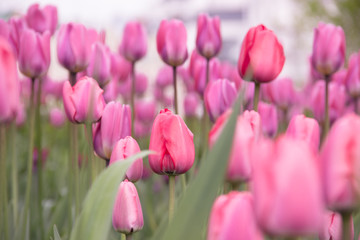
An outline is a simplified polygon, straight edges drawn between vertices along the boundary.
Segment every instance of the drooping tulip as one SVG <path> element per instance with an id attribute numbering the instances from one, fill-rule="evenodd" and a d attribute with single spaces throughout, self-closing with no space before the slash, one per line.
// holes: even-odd
<path id="1" fill-rule="evenodd" d="M 147 39 L 146 32 L 144 26 L 139 22 L 133 21 L 127 23 L 124 29 L 122 41 L 120 45 L 119 51 L 122 56 L 130 62 L 135 62 L 139 60 L 144 57 L 147 51 Z"/>
<path id="2" fill-rule="evenodd" d="M 128 157 L 140 152 L 140 148 L 138 144 L 135 139 L 134 139 L 130 136 L 125 136 L 127 137 L 123 138 L 116 142 L 112 151 L 109 165 L 110 165 L 118 161 L 124 160 Z M 142 158 L 140 158 L 135 160 L 126 172 L 125 176 L 129 181 L 134 182 L 135 182 L 141 179 L 143 171 L 143 162 Z"/>
<path id="3" fill-rule="evenodd" d="M 338 213 L 327 211 L 324 217 L 323 226 L 319 234 L 319 240 L 342 240 L 342 222 L 341 215 Z M 353 219 L 352 217 L 350 221 L 351 233 L 351 239 L 354 239 L 354 228 Z"/>
<path id="4" fill-rule="evenodd" d="M 109 48 L 105 45 L 99 42 L 95 42 L 93 46 L 92 50 L 89 64 L 87 68 L 87 74 L 91 77 L 98 81 L 99 85 L 103 87 L 108 83 L 110 79 L 111 63 L 111 53 Z"/>
<path id="5" fill-rule="evenodd" d="M 235 240 L 239 239 L 260 240 L 264 239 L 256 221 L 254 214 L 253 197 L 251 193 L 247 192 L 239 192 L 233 191 L 227 194 L 219 196 L 215 201 L 212 208 L 210 216 L 207 234 L 207 240 Z"/>
<path id="6" fill-rule="evenodd" d="M 105 160 L 109 160 L 115 144 L 121 139 L 131 135 L 131 111 L 130 107 L 119 102 L 109 102 L 105 107 L 102 113 L 100 121 L 93 126 L 93 143 L 94 149 L 97 155 Z"/>
<path id="7" fill-rule="evenodd" d="M 360 53 L 353 53 L 350 57 L 348 69 L 345 79 L 345 85 L 347 90 L 351 97 L 356 98 L 360 97 L 360 60 L 359 62 Z"/>
<path id="8" fill-rule="evenodd" d="M 65 112 L 69 120 L 74 123 L 85 123 L 86 121 L 93 122 L 97 122 L 102 115 L 103 111 L 105 107 L 105 102 L 103 96 L 103 91 L 95 80 L 89 77 L 83 77 L 72 87 L 68 81 L 65 82 L 63 86 L 63 100 Z"/>
<path id="9" fill-rule="evenodd" d="M 115 230 L 122 233 L 127 234 L 133 233 L 138 231 L 142 229 L 144 224 L 142 210 L 141 205 L 137 191 L 135 185 L 131 182 L 126 179 L 119 185 L 118 191 L 115 202 L 112 217 L 112 223 Z"/>
<path id="10" fill-rule="evenodd" d="M 197 21 L 197 32 L 196 43 L 197 51 L 205 58 L 209 59 L 217 55 L 221 49 L 222 41 L 220 30 L 220 18 L 216 16 L 217 17 L 211 18 L 205 14 L 199 14 Z"/>
<path id="11" fill-rule="evenodd" d="M 149 155 L 149 164 L 153 171 L 158 174 L 177 175 L 187 172 L 192 166 L 194 162 L 195 154 L 193 135 L 179 115 L 173 114 L 169 109 L 162 109 L 154 121 L 151 134 L 149 149 L 154 151 L 157 153 Z"/>
<path id="12" fill-rule="evenodd" d="M 49 31 L 52 35 L 55 31 L 57 26 L 58 20 L 58 16 L 57 9 L 55 6 L 51 5 L 47 5 L 41 9 L 40 7 L 39 9 L 39 4 L 33 4 L 28 8 L 26 16 L 26 21 L 28 26 L 35 31 L 40 33 L 44 33 L 45 31 Z"/>
<path id="13" fill-rule="evenodd" d="M 274 137 L 276 134 L 278 130 L 278 115 L 277 110 L 275 106 L 271 104 L 263 102 L 259 102 L 258 111 L 261 118 L 261 120 L 262 130 L 264 134 L 270 137 Z"/>

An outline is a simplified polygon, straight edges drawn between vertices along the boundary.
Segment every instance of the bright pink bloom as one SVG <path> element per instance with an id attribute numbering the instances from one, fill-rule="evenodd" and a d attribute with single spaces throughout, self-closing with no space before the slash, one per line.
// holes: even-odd
<path id="1" fill-rule="evenodd" d="M 267 84 L 263 84 L 261 89 L 262 91 L 262 96 L 267 100 L 284 110 L 286 110 L 290 108 L 297 101 L 296 96 L 296 92 L 294 88 L 292 79 L 288 78 L 279 78 Z"/>
<path id="2" fill-rule="evenodd" d="M 276 107 L 274 105 L 263 102 L 259 102 L 258 109 L 259 114 L 261 118 L 262 132 L 266 135 L 270 137 L 274 137 L 276 135 L 278 128 L 278 116 Z"/>
<path id="3" fill-rule="evenodd" d="M 238 63 L 238 70 L 241 77 L 245 80 L 250 80 L 261 83 L 268 82 L 272 81 L 278 76 L 282 69 L 285 61 L 283 47 L 278 40 L 276 36 L 272 31 L 267 29 L 264 25 L 259 25 L 250 29 L 246 35 L 243 41 L 239 58 Z"/>
<path id="4" fill-rule="evenodd" d="M 64 108 L 67 116 L 70 121 L 74 123 L 85 123 L 86 121 L 95 122 L 99 120 L 102 115 L 103 111 L 105 107 L 105 102 L 103 96 L 103 91 L 95 80 L 89 77 L 83 77 L 72 87 L 68 81 L 65 82 L 63 88 L 63 98 Z"/>
<path id="5" fill-rule="evenodd" d="M 216 16 L 213 18 L 208 17 L 210 16 L 203 14 L 199 14 L 197 21 L 197 28 L 196 47 L 199 53 L 204 57 L 208 59 L 212 58 L 218 54 L 221 48 L 222 44 L 222 40 L 220 30 L 220 18 Z"/>
<path id="6" fill-rule="evenodd" d="M 187 46 L 187 36 L 186 29 L 183 23 L 179 20 L 174 19 L 169 21 L 167 20 L 162 20 L 159 27 L 156 38 L 157 42 L 157 49 L 158 53 L 163 61 L 167 64 L 175 67 L 183 64 L 188 57 Z"/>
<path id="7" fill-rule="evenodd" d="M 319 234 L 319 240 L 342 240 L 342 222 L 341 215 L 338 213 L 327 211 L 324 217 L 324 220 L 323 227 Z M 351 224 L 350 222 L 351 228 L 351 239 L 354 239 L 354 228 L 353 219 L 351 216 Z"/>
<path id="8" fill-rule="evenodd" d="M 50 123 L 55 127 L 60 127 L 64 124 L 66 119 L 65 116 L 65 114 L 62 109 L 61 111 L 59 108 L 53 108 L 50 110 L 49 117 Z"/>
<path id="9" fill-rule="evenodd" d="M 58 16 L 57 9 L 55 6 L 51 5 L 47 5 L 43 8 L 41 9 L 39 8 L 39 4 L 33 4 L 28 8 L 26 17 L 27 25 L 32 29 L 36 31 L 36 32 L 43 33 L 46 31 L 48 31 L 53 35 L 56 29 L 58 21 Z"/>
<path id="10" fill-rule="evenodd" d="M 119 54 L 114 53 L 112 54 L 111 55 L 111 75 L 118 81 L 123 82 L 127 80 L 130 74 L 131 70 L 131 64 Z"/>
<path id="11" fill-rule="evenodd" d="M 196 116 L 197 110 L 200 105 L 200 101 L 201 101 L 197 93 L 193 92 L 189 92 L 191 93 L 187 93 L 184 99 L 184 105 L 185 115 L 188 117 L 192 117 Z"/>
<path id="12" fill-rule="evenodd" d="M 7 22 L 2 19 L 0 19 L 0 37 L 2 37 L 8 40 L 10 36 L 10 26 Z"/>
<path id="13" fill-rule="evenodd" d="M 122 41 L 119 50 L 120 54 L 126 59 L 130 62 L 134 62 L 139 60 L 145 56 L 147 51 L 147 38 L 145 29 L 143 25 L 139 22 L 134 21 L 132 22 L 128 22 L 125 27 L 124 29 Z"/>
<path id="14" fill-rule="evenodd" d="M 208 227 L 207 240 L 236 240 L 240 239 L 255 240 L 260 240 L 264 239 L 256 221 L 254 214 L 253 197 L 251 193 L 247 192 L 239 192 L 233 191 L 225 195 L 219 196 L 215 201 L 212 208 Z"/>
<path id="15" fill-rule="evenodd" d="M 87 74 L 91 77 L 98 81 L 99 85 L 103 87 L 108 83 L 110 79 L 111 63 L 111 53 L 109 48 L 105 45 L 99 42 L 97 42 L 93 45 L 89 64 L 87 68 Z"/>
<path id="16" fill-rule="evenodd" d="M 324 178 L 325 197 L 328 208 L 338 211 L 350 211 L 354 210 L 359 206 L 360 200 L 360 184 L 359 180 L 360 176 L 360 136 L 358 133 L 360 130 L 360 118 L 354 114 L 349 114 L 337 120 L 331 129 L 322 147 L 321 152 L 322 166 Z"/>
<path id="17" fill-rule="evenodd" d="M 348 72 L 347 69 L 341 69 L 339 70 L 333 74 L 332 73 L 331 80 L 331 81 L 341 85 L 345 85 L 346 83 L 346 77 Z"/>
<path id="18" fill-rule="evenodd" d="M 360 51 L 359 53 L 353 53 L 350 57 L 348 69 L 345 79 L 345 85 L 350 96 L 354 98 L 360 97 L 360 63 L 359 59 L 360 55 Z"/>
<path id="19" fill-rule="evenodd" d="M 346 50 L 345 41 L 345 35 L 343 30 L 341 27 L 331 24 L 327 24 L 320 22 L 317 28 L 314 29 L 314 36 L 312 58 L 312 64 L 315 70 L 323 76 L 328 76 L 332 74 L 338 70 L 343 66 L 345 58 L 345 48 Z"/>
<path id="20" fill-rule="evenodd" d="M 313 235 L 318 233 L 321 227 L 324 208 L 319 167 L 315 155 L 308 145 L 304 142 L 284 136 L 279 138 L 274 142 L 267 140 L 260 141 L 254 147 L 252 151 L 253 175 L 251 188 L 253 193 L 256 218 L 263 231 L 272 236 L 300 236 Z"/>
<path id="21" fill-rule="evenodd" d="M 140 148 L 138 144 L 135 139 L 134 139 L 130 136 L 126 136 L 125 138 L 121 139 L 115 143 L 113 150 L 111 154 L 110 163 L 110 165 L 118 161 L 124 160 L 129 157 L 135 154 L 140 152 Z M 128 169 L 125 176 L 129 181 L 134 182 L 135 182 L 141 179 L 143 171 L 143 162 L 142 158 L 138 158 L 140 159 L 136 159 Z"/>
<path id="22" fill-rule="evenodd" d="M 10 18 L 9 22 L 10 28 L 10 42 L 13 48 L 16 55 L 17 56 L 19 55 L 20 41 L 21 36 L 23 31 L 27 28 L 25 17 L 21 16 L 22 17 L 14 17 Z"/>
<path id="23" fill-rule="evenodd" d="M 115 202 L 113 211 L 112 220 L 113 226 L 116 231 L 126 234 L 132 233 L 141 230 L 144 224 L 142 210 L 138 194 L 135 185 L 131 182 L 126 179 L 120 184 L 118 191 Z"/>
<path id="24" fill-rule="evenodd" d="M 179 115 L 175 115 L 169 109 L 162 109 L 154 121 L 151 134 L 149 149 L 154 151 L 157 153 L 149 155 L 149 164 L 153 171 L 158 174 L 177 175 L 187 172 L 192 166 L 194 162 L 195 154 L 193 135 Z"/>

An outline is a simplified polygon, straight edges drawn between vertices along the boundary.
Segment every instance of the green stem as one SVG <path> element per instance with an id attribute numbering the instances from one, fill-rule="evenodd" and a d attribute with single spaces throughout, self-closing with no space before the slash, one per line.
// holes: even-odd
<path id="1" fill-rule="evenodd" d="M 343 212 L 341 213 L 342 221 L 342 239 L 345 240 L 350 240 L 351 238 L 351 212 Z"/>
<path id="2" fill-rule="evenodd" d="M 325 79 L 325 115 L 324 130 L 324 134 L 323 135 L 325 140 L 325 136 L 326 137 L 330 127 L 329 114 L 329 102 L 328 104 L 329 96 L 329 84 L 330 80 L 329 76 L 326 76 Z"/>
<path id="3" fill-rule="evenodd" d="M 200 142 L 200 151 L 203 153 L 201 154 L 203 155 L 199 156 L 197 165 L 199 165 L 201 160 L 207 149 L 207 140 L 208 134 L 207 136 L 208 128 L 208 116 L 205 104 L 204 93 L 202 97 L 203 103 L 203 113 L 201 121 L 201 138 L 199 142 Z M 210 59 L 207 59 L 206 64 L 206 70 L 205 89 L 208 84 L 210 79 L 209 64 L 210 66 Z"/>
<path id="4" fill-rule="evenodd" d="M 260 92 L 260 83 L 256 82 L 255 81 L 254 97 L 254 110 L 257 111 L 258 111 L 259 94 Z"/>
<path id="5" fill-rule="evenodd" d="M 17 162 L 16 149 L 17 151 L 16 144 L 16 127 L 15 123 L 11 123 L 11 153 L 12 173 L 12 190 L 13 210 L 13 216 L 14 226 L 16 226 L 18 219 L 18 169 Z"/>
<path id="6" fill-rule="evenodd" d="M 74 193 L 75 199 L 75 217 L 77 217 L 79 215 L 80 211 L 80 195 L 79 197 L 80 192 L 79 181 L 79 176 L 78 155 L 78 127 L 76 124 L 72 124 L 71 127 L 71 135 L 73 146 L 72 165 L 73 172 L 74 178 L 74 185 L 75 189 Z"/>
<path id="7" fill-rule="evenodd" d="M 173 66 L 173 77 L 174 93 L 174 106 L 175 114 L 178 114 L 178 106 L 177 91 L 177 73 L 176 71 L 177 67 L 175 66 Z"/>
<path id="8" fill-rule="evenodd" d="M 89 164 L 91 171 L 91 175 L 90 186 L 96 177 L 96 168 L 94 160 L 93 148 L 92 131 L 92 126 L 91 122 L 86 121 L 88 122 L 84 123 L 86 124 L 85 130 L 87 131 L 86 135 L 88 142 L 88 158 Z"/>
<path id="9" fill-rule="evenodd" d="M 4 229 L 3 228 L 4 237 L 5 239 L 9 239 L 8 223 L 8 208 L 7 187 L 7 180 L 6 171 L 7 173 L 6 164 L 6 127 L 3 122 L 0 126 L 0 149 L 1 155 L 0 159 L 1 177 L 1 188 L 2 192 L 0 201 L 3 203 L 0 205 L 2 212 L 1 216 L 3 219 L 3 223 L 2 225 Z"/>
<path id="10" fill-rule="evenodd" d="M 169 223 L 172 220 L 174 212 L 175 200 L 175 177 L 176 176 L 172 175 L 167 176 L 169 177 Z"/>
<path id="11" fill-rule="evenodd" d="M 27 225 L 31 226 L 30 225 L 30 220 L 31 218 L 28 218 L 29 212 L 30 197 L 31 193 L 32 179 L 33 154 L 34 144 L 34 138 L 35 116 L 35 106 L 34 91 L 35 79 L 32 79 L 31 89 L 30 104 L 30 113 L 29 117 L 30 119 L 29 132 L 30 130 L 29 137 L 28 153 L 27 170 L 26 192 L 25 196 L 24 215 L 22 228 L 21 235 L 21 239 L 26 239 L 26 233 Z M 29 223 L 28 224 L 28 219 L 29 219 Z"/>
<path id="12" fill-rule="evenodd" d="M 182 192 L 184 193 L 186 189 L 186 176 L 187 175 L 183 174 L 180 176 L 181 180 Z"/>
<path id="13" fill-rule="evenodd" d="M 131 232 L 130 234 L 126 234 L 126 240 L 132 240 L 133 238 L 133 236 Z"/>
<path id="14" fill-rule="evenodd" d="M 69 81 L 72 87 L 73 86 L 76 84 L 76 79 L 77 73 L 75 72 L 69 72 Z"/>
<path id="15" fill-rule="evenodd" d="M 131 96 L 130 100 L 131 114 L 131 134 L 134 138 L 134 131 L 135 113 L 135 90 L 136 84 L 135 86 L 136 81 L 135 68 L 135 62 L 132 62 L 131 75 Z"/>

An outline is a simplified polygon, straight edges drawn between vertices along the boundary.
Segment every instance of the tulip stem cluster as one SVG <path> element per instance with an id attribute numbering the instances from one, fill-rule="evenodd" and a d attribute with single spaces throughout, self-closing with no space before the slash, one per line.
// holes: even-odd
<path id="1" fill-rule="evenodd" d="M 0 205 L 1 209 L 1 226 L 3 226 L 4 230 L 2 231 L 4 234 L 5 239 L 9 239 L 8 224 L 7 196 L 7 192 L 6 163 L 6 128 L 3 123 L 0 126 L 0 154 L 1 182 L 1 197 L 0 201 L 2 204 Z"/>
<path id="2" fill-rule="evenodd" d="M 260 83 L 255 81 L 254 97 L 254 106 L 253 106 L 255 111 L 258 111 L 259 93 L 260 95 Z"/>
<path id="3" fill-rule="evenodd" d="M 175 200 L 175 177 L 176 176 L 172 175 L 167 176 L 169 177 L 169 223 L 172 219 L 174 214 Z"/>

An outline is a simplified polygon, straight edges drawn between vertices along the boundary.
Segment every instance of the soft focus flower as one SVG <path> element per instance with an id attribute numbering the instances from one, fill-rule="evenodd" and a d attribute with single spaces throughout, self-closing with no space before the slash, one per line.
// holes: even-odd
<path id="1" fill-rule="evenodd" d="M 196 116 L 197 110 L 200 105 L 200 99 L 197 93 L 193 92 L 189 92 L 191 93 L 187 93 L 184 99 L 184 106 L 185 116 L 189 117 L 193 117 Z"/>
<path id="2" fill-rule="evenodd" d="M 47 96 L 51 96 L 57 99 L 58 100 L 62 100 L 63 83 L 68 80 L 54 80 L 48 77 L 46 77 L 42 83 L 42 89 L 45 95 Z"/>
<path id="3" fill-rule="evenodd" d="M 228 109 L 232 107 L 237 95 L 237 90 L 236 92 L 235 84 L 226 79 L 220 79 L 213 82 L 209 83 L 205 90 L 204 97 L 205 106 L 210 118 L 213 122 L 223 113 Z"/>
<path id="4" fill-rule="evenodd" d="M 274 142 L 267 140 L 263 140 L 254 145 L 252 152 L 253 168 L 254 168 L 251 188 L 253 193 L 256 218 L 263 231 L 272 236 L 284 236 L 288 237 L 295 236 L 313 235 L 319 232 L 322 222 L 324 207 L 318 163 L 313 152 L 305 142 L 284 136 L 279 138 Z"/>
<path id="5" fill-rule="evenodd" d="M 93 125 L 93 143 L 94 149 L 97 155 L 105 160 L 109 160 L 115 144 L 121 139 L 131 135 L 131 111 L 130 107 L 119 102 L 109 102 L 105 107 L 103 111 L 102 116 L 99 122 Z"/>
<path id="6" fill-rule="evenodd" d="M 251 193 L 247 192 L 239 192 L 233 191 L 227 194 L 219 196 L 215 201 L 212 208 L 209 221 L 207 237 L 207 240 L 236 240 L 240 239 L 253 240 L 260 240 L 264 239 L 255 219 L 253 205 L 253 197 Z"/>
<path id="7" fill-rule="evenodd" d="M 149 164 L 153 171 L 158 174 L 177 175 L 187 172 L 192 166 L 194 162 L 195 154 L 193 135 L 179 115 L 175 115 L 169 109 L 162 109 L 154 121 L 151 134 L 149 149 L 154 151 L 157 153 L 149 155 Z"/>
<path id="8" fill-rule="evenodd" d="M 135 185 L 131 182 L 126 179 L 120 184 L 118 191 L 115 202 L 113 211 L 112 220 L 113 226 L 116 231 L 126 234 L 129 234 L 141 230 L 144 224 L 142 210 L 138 194 Z"/>
<path id="9" fill-rule="evenodd" d="M 10 35 L 10 27 L 8 23 L 2 19 L 0 19 L 0 37 L 3 37 L 5 39 L 9 39 Z"/>
<path id="10" fill-rule="evenodd" d="M 245 80 L 250 80 L 261 83 L 268 82 L 272 81 L 278 76 L 282 69 L 285 61 L 284 51 L 282 46 L 275 35 L 272 31 L 267 29 L 264 25 L 259 25 L 250 29 L 247 33 L 241 47 L 241 50 L 238 62 L 238 69 L 241 77 Z"/>
<path id="11" fill-rule="evenodd" d="M 327 24 L 320 22 L 317 27 L 314 31 L 314 36 L 312 58 L 312 64 L 315 70 L 323 76 L 325 77 L 330 75 L 337 71 L 344 64 L 345 56 L 345 35 L 342 28 L 338 26 L 331 24 Z"/>
<path id="12" fill-rule="evenodd" d="M 135 93 L 137 96 L 141 96 L 145 93 L 148 86 L 148 79 L 146 75 L 142 73 L 137 72 L 135 75 Z M 119 84 L 119 92 L 125 100 L 130 99 L 132 80 L 130 76 L 126 81 Z"/>
<path id="13" fill-rule="evenodd" d="M 338 70 L 338 71 L 333 74 L 332 73 L 331 80 L 331 81 L 337 83 L 341 85 L 345 85 L 346 78 L 345 80 L 348 71 L 346 71 L 348 70 L 343 68 L 343 69 Z"/>
<path id="14" fill-rule="evenodd" d="M 163 88 L 167 87 L 168 86 L 172 86 L 173 82 L 173 72 L 171 67 L 166 65 L 159 69 L 158 73 L 157 73 L 155 81 L 156 87 Z"/>
<path id="15" fill-rule="evenodd" d="M 129 78 L 131 70 L 131 64 L 127 61 L 122 56 L 115 53 L 112 53 L 111 56 L 111 74 L 116 80 L 121 82 L 125 81 Z"/>
<path id="16" fill-rule="evenodd" d="M 359 59 L 360 55 L 360 51 L 359 53 L 353 53 L 350 57 L 348 69 L 345 79 L 345 85 L 347 90 L 351 97 L 356 98 L 360 97 L 360 63 Z"/>
<path id="17" fill-rule="evenodd" d="M 220 30 L 220 18 L 218 17 L 211 18 L 207 15 L 203 14 L 199 14 L 197 21 L 197 27 L 196 46 L 199 53 L 205 58 L 209 59 L 217 55 L 221 49 L 222 41 Z"/>
<path id="18" fill-rule="evenodd" d="M 28 8 L 26 16 L 26 21 L 29 28 L 31 28 L 37 32 L 42 33 L 46 32 L 44 31 L 49 31 L 52 35 L 55 31 L 57 26 L 58 20 L 58 16 L 57 9 L 55 6 L 51 5 L 47 5 L 41 9 L 39 8 L 39 4 L 33 4 Z"/>
<path id="19" fill-rule="evenodd" d="M 325 213 L 323 227 L 319 234 L 319 240 L 342 240 L 342 222 L 341 215 L 338 213 L 328 211 Z M 351 229 L 351 239 L 354 239 L 354 228 L 353 219 L 352 216 L 350 221 Z"/>
<path id="20" fill-rule="evenodd" d="M 198 61 L 193 68 L 193 74 L 195 89 L 199 94 L 203 95 L 205 89 L 208 85 L 206 83 L 207 72 L 206 71 L 206 61 L 203 59 L 199 60 L 196 61 Z M 217 80 L 222 77 L 221 76 L 221 65 L 220 61 L 216 58 L 214 58 L 210 60 L 209 65 L 209 79 L 208 84 Z"/>
<path id="21" fill-rule="evenodd" d="M 139 60 L 144 57 L 147 51 L 147 38 L 145 29 L 141 23 L 139 22 L 133 21 L 127 23 L 124 29 L 122 41 L 119 50 L 120 54 L 126 59 L 130 62 L 134 62 Z"/>
<path id="22" fill-rule="evenodd" d="M 34 148 L 33 155 L 33 171 L 36 172 L 38 168 L 39 158 L 39 153 L 37 148 Z M 46 149 L 42 149 L 41 156 L 41 167 L 44 168 L 45 164 L 46 164 L 49 151 Z"/>
<path id="23" fill-rule="evenodd" d="M 83 77 L 72 87 L 68 81 L 65 82 L 63 88 L 63 98 L 64 108 L 67 116 L 70 121 L 74 123 L 85 123 L 86 121 L 95 122 L 99 120 L 103 112 L 105 106 L 105 102 L 103 96 L 103 91 L 95 80 L 89 77 Z"/>
<path id="24" fill-rule="evenodd" d="M 278 116 L 276 107 L 274 105 L 263 102 L 259 102 L 258 109 L 259 114 L 261 118 L 262 132 L 266 135 L 270 137 L 274 137 L 276 134 L 278 130 Z"/>
<path id="25" fill-rule="evenodd" d="M 23 31 L 27 28 L 25 17 L 21 16 L 20 17 L 16 16 L 9 18 L 10 34 L 9 39 L 12 46 L 17 57 L 19 55 L 20 41 L 21 36 Z"/>
<path id="26" fill-rule="evenodd" d="M 325 197 L 328 207 L 333 210 L 340 211 L 350 211 L 354 210 L 359 206 L 360 200 L 360 135 L 358 134 L 360 130 L 360 118 L 354 114 L 349 114 L 337 120 L 331 129 L 322 147 L 321 152 L 322 167 L 324 179 Z"/>
<path id="27" fill-rule="evenodd" d="M 22 33 L 20 41 L 19 54 L 19 68 L 22 73 L 26 76 L 30 78 L 36 78 L 42 76 L 46 74 L 49 68 L 50 64 L 50 36 L 49 32 L 45 32 L 44 34 L 40 34 L 30 29 L 25 29 Z"/>
<path id="28" fill-rule="evenodd" d="M 135 104 L 135 118 L 143 122 L 151 122 L 154 120 L 156 113 L 156 103 L 153 101 L 138 100 Z"/>
<path id="29" fill-rule="evenodd" d="M 187 46 L 187 35 L 185 27 L 183 23 L 179 20 L 174 19 L 169 21 L 167 20 L 162 20 L 156 37 L 157 43 L 157 49 L 158 53 L 163 61 L 169 65 L 176 67 L 183 64 L 188 57 Z"/>
<path id="30" fill-rule="evenodd" d="M 50 110 L 49 117 L 50 123 L 55 127 L 62 127 L 65 122 L 65 114 L 62 109 L 61 111 L 59 108 L 53 108 Z"/>
<path id="31" fill-rule="evenodd" d="M 296 103 L 296 93 L 294 88 L 292 79 L 288 78 L 279 78 L 267 84 L 262 85 L 262 96 L 267 100 L 279 107 L 281 109 L 285 110 L 289 109 L 292 105 Z"/>
<path id="32" fill-rule="evenodd" d="M 99 42 L 97 42 L 93 45 L 89 64 L 87 68 L 87 74 L 91 77 L 98 81 L 99 85 L 102 87 L 106 85 L 110 79 L 111 61 L 111 53 L 109 48 L 105 45 Z"/>

